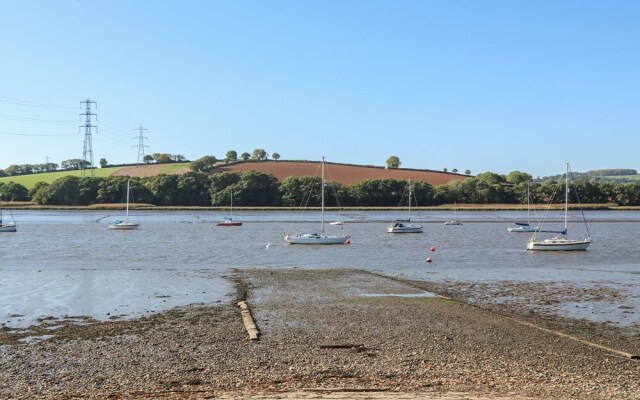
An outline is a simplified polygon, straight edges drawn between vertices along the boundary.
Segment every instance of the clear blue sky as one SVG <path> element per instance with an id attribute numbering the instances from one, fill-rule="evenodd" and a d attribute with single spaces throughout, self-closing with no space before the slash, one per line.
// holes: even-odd
<path id="1" fill-rule="evenodd" d="M 176 1 L 0 0 L 0 169 L 13 164 L 53 162 L 82 157 L 83 135 L 78 131 L 80 102 L 88 97 L 98 103 L 98 133 L 93 136 L 94 159 L 115 163 L 136 162 L 135 129 L 141 122 L 147 130 L 149 152 L 167 152 L 195 159 L 207 154 L 222 158 L 229 149 L 251 153 L 256 147 L 281 154 L 282 159 L 319 159 L 324 153 L 329 161 L 382 165 L 390 155 L 398 155 L 403 167 L 501 173 L 520 170 L 539 177 L 561 173 L 567 160 L 575 171 L 605 168 L 640 168 L 640 1 L 468 1 L 454 0 L 432 1 L 298 1 Z"/>

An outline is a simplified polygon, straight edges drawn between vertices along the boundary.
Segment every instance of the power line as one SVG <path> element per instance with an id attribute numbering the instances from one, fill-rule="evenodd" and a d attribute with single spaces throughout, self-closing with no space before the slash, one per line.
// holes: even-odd
<path id="1" fill-rule="evenodd" d="M 0 131 L 0 135 L 15 136 L 39 137 L 55 137 L 70 136 L 74 136 L 76 135 L 64 134 L 40 134 L 22 133 L 8 132 L 4 131 Z"/>
<path id="2" fill-rule="evenodd" d="M 0 95 L 0 102 L 14 104 L 24 106 L 43 108 L 56 109 L 78 109 L 75 107 L 70 107 L 64 106 L 54 105 L 23 100 L 7 96 Z"/>
<path id="3" fill-rule="evenodd" d="M 6 114 L 0 114 L 0 118 L 25 122 L 35 122 L 58 123 L 71 123 L 76 121 L 68 120 L 51 120 L 32 118 Z"/>
<path id="4" fill-rule="evenodd" d="M 85 104 L 85 112 L 79 115 L 85 116 L 85 124 L 80 126 L 79 128 L 85 128 L 84 144 L 83 149 L 83 162 L 81 168 L 83 177 L 85 175 L 85 171 L 87 164 L 92 167 L 93 167 L 93 155 L 91 135 L 92 135 L 92 129 L 95 128 L 97 134 L 97 126 L 91 125 L 91 117 L 95 116 L 97 122 L 97 114 L 91 112 L 91 104 L 95 104 L 97 109 L 97 103 L 87 98 L 87 99 L 79 104 Z M 95 173 L 94 169 L 95 168 L 91 168 L 91 176 L 94 177 Z"/>
<path id="5" fill-rule="evenodd" d="M 137 137 L 139 141 L 137 147 L 138 145 L 138 149 L 137 164 L 140 164 L 142 160 L 143 162 L 145 156 L 144 152 L 144 148 L 149 146 L 144 145 L 144 139 L 148 139 L 148 137 L 144 136 L 142 132 L 147 131 L 149 130 L 145 128 L 144 129 L 141 123 L 139 128 L 133 129 L 139 131 L 139 135 Z M 137 146 L 132 146 L 135 147 Z"/>

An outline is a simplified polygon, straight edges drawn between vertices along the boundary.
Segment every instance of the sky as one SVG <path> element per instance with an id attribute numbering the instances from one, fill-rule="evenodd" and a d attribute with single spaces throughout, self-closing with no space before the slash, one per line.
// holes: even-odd
<path id="1" fill-rule="evenodd" d="M 0 0 L 0 169 L 13 164 L 32 164 L 82 158 L 84 135 L 81 101 L 95 100 L 92 140 L 95 164 L 101 157 L 112 163 L 136 163 L 139 127 L 145 127 L 145 153 L 176 153 L 193 160 L 209 154 L 223 159 L 228 150 L 251 153 L 257 148 L 279 153 L 282 160 L 315 160 L 383 166 L 390 155 L 398 156 L 404 168 L 506 173 L 519 169 L 536 177 L 561 174 L 567 161 L 575 172 L 606 168 L 640 168 L 640 1 L 388 0 L 247 1 L 141 0 Z"/>

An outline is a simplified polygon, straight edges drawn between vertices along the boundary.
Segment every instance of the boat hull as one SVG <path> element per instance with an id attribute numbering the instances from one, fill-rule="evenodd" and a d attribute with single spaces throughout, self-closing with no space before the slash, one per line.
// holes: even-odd
<path id="1" fill-rule="evenodd" d="M 537 232 L 541 229 L 538 227 L 530 227 L 520 226 L 518 227 L 513 227 L 507 228 L 507 232 L 517 233 L 520 232 L 529 232 L 529 233 L 533 232 Z"/>
<path id="2" fill-rule="evenodd" d="M 340 244 L 344 244 L 351 238 L 348 236 L 334 236 L 311 234 L 306 234 L 302 235 L 285 235 L 285 241 L 290 244 L 306 244 L 321 245 Z"/>
<path id="3" fill-rule="evenodd" d="M 555 238 L 553 239 L 545 239 L 540 241 L 532 240 L 527 243 L 527 249 L 535 251 L 585 251 L 591 243 L 591 241 L 587 239 L 583 240 L 578 240 L 559 238 Z"/>
<path id="4" fill-rule="evenodd" d="M 124 223 L 109 224 L 109 228 L 111 229 L 120 230 L 131 230 L 138 229 L 139 227 L 139 223 L 126 222 Z"/>
<path id="5" fill-rule="evenodd" d="M 458 221 L 448 221 L 443 224 L 445 225 L 463 225 L 462 222 Z"/>
<path id="6" fill-rule="evenodd" d="M 16 232 L 17 230 L 17 228 L 15 224 L 8 223 L 10 224 L 7 224 L 0 226 L 0 232 Z"/>
<path id="7" fill-rule="evenodd" d="M 387 232 L 390 233 L 422 233 L 423 231 L 423 227 L 421 226 L 409 225 L 407 226 L 392 226 L 388 227 Z"/>
<path id="8" fill-rule="evenodd" d="M 225 221 L 217 223 L 217 226 L 230 226 L 228 227 L 235 226 L 242 226 L 242 222 L 230 221 Z"/>

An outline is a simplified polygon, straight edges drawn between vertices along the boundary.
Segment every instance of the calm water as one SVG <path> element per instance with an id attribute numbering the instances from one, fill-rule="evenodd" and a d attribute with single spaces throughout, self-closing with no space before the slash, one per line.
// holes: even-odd
<path id="1" fill-rule="evenodd" d="M 559 282 L 577 287 L 608 286 L 626 291 L 625 305 L 633 307 L 623 315 L 613 308 L 605 319 L 637 325 L 640 316 L 640 258 L 637 235 L 640 224 L 640 212 L 594 211 L 586 213 L 594 243 L 587 252 L 546 253 L 525 251 L 529 234 L 506 233 L 506 228 L 526 216 L 524 212 L 458 212 L 457 217 L 464 225 L 443 227 L 442 222 L 453 217 L 451 212 L 421 212 L 425 234 L 390 235 L 385 232 L 389 220 L 403 216 L 390 212 L 348 212 L 327 214 L 327 221 L 341 220 L 349 223 L 345 229 L 352 237 L 351 244 L 343 246 L 289 246 L 283 242 L 283 230 L 300 231 L 318 228 L 319 213 L 267 212 L 239 212 L 244 225 L 238 228 L 214 226 L 224 216 L 218 212 L 140 212 L 141 229 L 134 231 L 112 231 L 107 228 L 108 221 L 120 215 L 97 211 L 21 211 L 13 213 L 18 225 L 18 232 L 0 234 L 0 322 L 9 326 L 25 326 L 41 315 L 64 316 L 90 315 L 101 320 L 116 315 L 132 316 L 196 302 L 228 301 L 234 290 L 226 277 L 236 268 L 270 268 L 289 267 L 312 268 L 359 268 L 407 278 L 436 281 L 493 282 L 504 281 L 527 282 Z M 577 214 L 571 213 L 571 226 L 579 233 L 584 230 Z M 554 213 L 550 220 L 561 221 L 562 214 Z"/>

